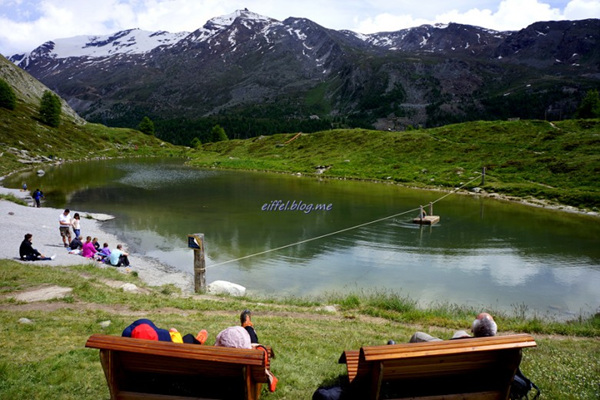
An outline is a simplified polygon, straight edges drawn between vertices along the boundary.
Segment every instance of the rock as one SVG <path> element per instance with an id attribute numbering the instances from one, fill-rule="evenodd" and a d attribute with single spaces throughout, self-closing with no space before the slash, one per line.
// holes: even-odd
<path id="1" fill-rule="evenodd" d="M 125 292 L 136 292 L 138 291 L 138 287 L 134 284 L 130 283 L 126 283 L 121 286 L 121 289 Z"/>
<path id="2" fill-rule="evenodd" d="M 472 190 L 472 192 L 477 193 L 479 193 L 483 190 L 479 187 L 474 187 Z"/>
<path id="3" fill-rule="evenodd" d="M 336 313 L 337 311 L 337 310 L 336 306 L 330 305 L 326 306 L 317 308 L 317 311 L 323 311 L 331 313 Z"/>
<path id="4" fill-rule="evenodd" d="M 15 300 L 20 301 L 29 302 L 42 301 L 46 301 L 54 299 L 60 299 L 65 297 L 71 294 L 73 290 L 72 288 L 61 287 L 57 286 L 48 286 L 20 293 L 15 296 Z"/>
<path id="5" fill-rule="evenodd" d="M 33 324 L 33 321 L 27 318 L 23 318 L 25 317 L 21 318 L 17 321 L 21 324 Z"/>
<path id="6" fill-rule="evenodd" d="M 237 297 L 241 297 L 245 295 L 246 291 L 246 288 L 240 285 L 226 281 L 217 280 L 208 285 L 207 290 L 208 293 L 217 295 L 220 294 L 224 294 Z"/>
<path id="7" fill-rule="evenodd" d="M 105 321 L 102 321 L 100 324 L 101 328 L 106 329 L 104 328 L 108 328 L 111 324 L 111 321 L 109 320 Z"/>

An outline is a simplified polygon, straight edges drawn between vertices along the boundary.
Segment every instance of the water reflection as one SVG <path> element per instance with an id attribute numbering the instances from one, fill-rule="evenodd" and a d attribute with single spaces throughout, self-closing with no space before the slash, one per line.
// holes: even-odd
<path id="1" fill-rule="evenodd" d="M 169 265 L 192 274 L 192 252 L 187 247 L 187 233 L 205 233 L 208 271 L 207 280 L 225 279 L 244 285 L 252 292 L 281 295 L 309 295 L 332 291 L 360 290 L 368 288 L 401 292 L 423 303 L 446 302 L 508 309 L 523 304 L 541 314 L 554 313 L 566 316 L 581 312 L 595 312 L 600 302 L 598 287 L 600 280 L 600 225 L 595 218 L 554 212 L 468 196 L 451 195 L 435 205 L 435 213 L 443 217 L 436 226 L 421 226 L 410 223 L 417 207 L 442 197 L 443 193 L 403 189 L 390 185 L 308 179 L 281 175 L 188 169 L 176 160 L 114 161 L 73 164 L 50 168 L 42 178 L 31 174 L 10 177 L 4 185 L 18 188 L 25 179 L 30 188 L 42 187 L 51 206 L 114 214 L 118 218 L 105 223 L 105 228 L 119 237 L 133 251 L 154 257 Z M 263 205 L 277 200 L 332 205 L 330 211 L 263 211 Z M 404 212 L 408 213 L 316 240 L 310 239 Z M 299 244 L 250 258 L 243 257 L 294 243 Z"/>

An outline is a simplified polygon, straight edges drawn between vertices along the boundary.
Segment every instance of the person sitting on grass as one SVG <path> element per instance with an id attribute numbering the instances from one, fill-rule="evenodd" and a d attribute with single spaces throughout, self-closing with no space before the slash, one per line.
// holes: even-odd
<path id="1" fill-rule="evenodd" d="M 83 246 L 83 244 L 81 236 L 77 236 L 71 242 L 70 241 L 69 248 L 71 251 L 76 250 L 81 250 Z"/>
<path id="2" fill-rule="evenodd" d="M 89 258 L 93 258 L 96 253 L 96 250 L 92 242 L 92 240 L 91 236 L 87 236 L 86 238 L 86 242 L 83 244 L 81 254 L 84 257 Z"/>
<path id="3" fill-rule="evenodd" d="M 53 260 L 56 256 L 47 257 L 40 253 L 37 249 L 33 248 L 32 243 L 32 234 L 28 233 L 24 235 L 24 239 L 21 244 L 19 250 L 20 259 L 24 261 L 49 260 Z"/>

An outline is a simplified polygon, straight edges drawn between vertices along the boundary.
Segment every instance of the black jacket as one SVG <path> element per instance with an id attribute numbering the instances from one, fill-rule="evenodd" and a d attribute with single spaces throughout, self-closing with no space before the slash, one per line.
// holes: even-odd
<path id="1" fill-rule="evenodd" d="M 22 259 L 34 257 L 37 257 L 41 255 L 37 250 L 32 247 L 32 243 L 28 240 L 24 239 L 21 244 L 19 250 L 20 258 Z"/>

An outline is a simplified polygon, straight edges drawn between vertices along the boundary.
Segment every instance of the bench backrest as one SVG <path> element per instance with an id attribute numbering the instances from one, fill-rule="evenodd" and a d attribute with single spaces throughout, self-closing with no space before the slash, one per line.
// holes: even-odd
<path id="1" fill-rule="evenodd" d="M 510 385 L 521 359 L 521 349 L 536 346 L 534 339 L 528 334 L 513 335 L 429 342 L 363 347 L 358 351 L 352 350 L 343 353 L 340 362 L 348 365 L 348 375 L 354 391 L 364 398 L 378 399 L 384 390 L 387 397 L 425 399 L 508 399 Z"/>
<path id="2" fill-rule="evenodd" d="M 262 383 L 268 382 L 266 371 L 269 366 L 269 359 L 265 360 L 265 354 L 262 350 L 229 348 L 203 345 L 174 343 L 95 334 L 91 336 L 86 343 L 86 347 L 99 349 L 101 362 L 107 381 L 112 399 L 149 399 L 153 398 L 168 399 L 201 398 L 234 398 L 255 399 L 259 397 Z"/>

